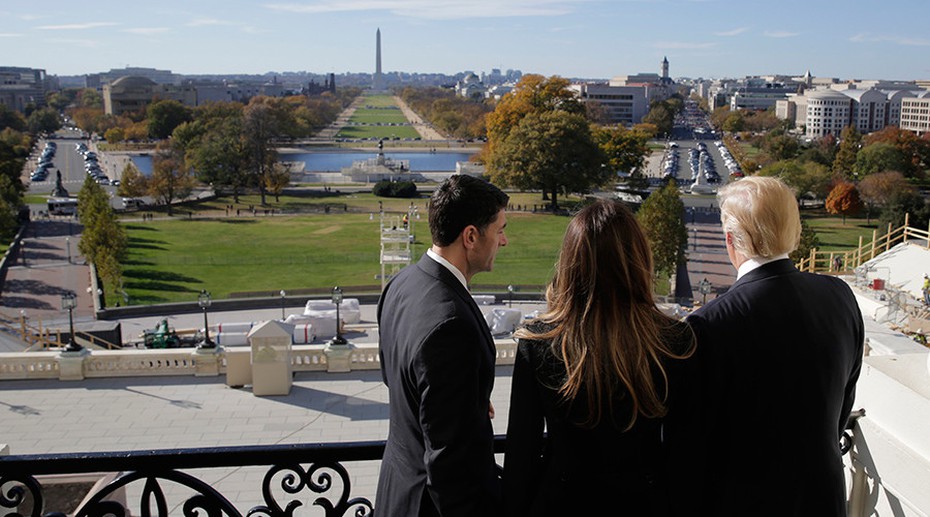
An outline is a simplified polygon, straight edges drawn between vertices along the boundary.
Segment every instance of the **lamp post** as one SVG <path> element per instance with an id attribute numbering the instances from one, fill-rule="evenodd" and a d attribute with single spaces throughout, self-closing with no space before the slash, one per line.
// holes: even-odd
<path id="1" fill-rule="evenodd" d="M 343 291 L 337 286 L 333 288 L 331 300 L 336 305 L 336 334 L 330 342 L 331 345 L 346 345 L 347 341 L 341 336 L 340 313 L 340 306 L 343 299 Z"/>
<path id="2" fill-rule="evenodd" d="M 198 304 L 203 311 L 204 319 L 204 340 L 198 345 L 198 349 L 212 349 L 217 346 L 211 341 L 209 336 L 208 319 L 207 313 L 212 301 L 210 293 L 202 289 L 198 297 Z"/>
<path id="3" fill-rule="evenodd" d="M 285 319 L 285 308 L 286 294 L 285 290 L 282 289 L 280 292 L 281 301 L 282 321 L 286 320 Z"/>
<path id="4" fill-rule="evenodd" d="M 70 237 L 66 237 L 66 242 L 67 258 L 69 265 L 72 261 L 71 254 L 70 240 Z"/>
<path id="5" fill-rule="evenodd" d="M 68 292 L 61 295 L 61 301 L 62 309 L 67 309 L 69 317 L 69 341 L 64 351 L 73 352 L 79 352 L 84 348 L 74 340 L 73 310 L 77 304 L 77 296 L 72 292 Z"/>
<path id="6" fill-rule="evenodd" d="M 507 289 L 509 294 L 508 303 L 508 308 L 512 308 L 513 295 L 514 295 L 515 288 L 512 284 L 507 286 Z"/>
<path id="7" fill-rule="evenodd" d="M 699 283 L 699 291 L 702 295 L 702 305 L 706 303 L 706 298 L 707 294 L 711 292 L 712 285 L 705 276 Z"/>

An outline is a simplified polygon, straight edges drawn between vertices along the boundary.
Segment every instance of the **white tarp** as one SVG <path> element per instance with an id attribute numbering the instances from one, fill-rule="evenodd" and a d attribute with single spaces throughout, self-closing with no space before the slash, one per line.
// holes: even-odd
<path id="1" fill-rule="evenodd" d="M 324 317 L 335 319 L 336 306 L 333 302 L 326 300 L 308 300 L 303 315 L 317 318 Z M 339 316 L 345 324 L 356 324 L 360 322 L 360 307 L 358 299 L 352 298 L 344 298 L 340 305 Z"/>
<path id="2" fill-rule="evenodd" d="M 493 308 L 484 316 L 488 325 L 492 335 L 496 336 L 501 335 L 512 334 L 521 323 L 523 318 L 522 311 L 518 309 L 506 308 Z"/>

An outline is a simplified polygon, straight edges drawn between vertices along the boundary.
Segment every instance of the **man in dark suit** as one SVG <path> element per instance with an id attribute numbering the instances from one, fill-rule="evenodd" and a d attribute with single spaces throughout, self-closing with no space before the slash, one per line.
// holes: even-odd
<path id="1" fill-rule="evenodd" d="M 429 223 L 433 245 L 418 263 L 404 268 L 386 287 L 378 304 L 381 368 L 389 393 L 389 433 L 380 473 L 375 504 L 379 517 L 422 516 L 493 516 L 499 503 L 500 492 L 493 455 L 490 395 L 493 387 L 496 350 L 486 322 L 466 287 L 475 273 L 491 270 L 498 248 L 507 244 L 505 232 L 508 196 L 489 183 L 469 176 L 455 175 L 435 190 L 429 205 Z"/>
<path id="2" fill-rule="evenodd" d="M 852 406 L 862 360 L 864 329 L 860 311 L 849 286 L 835 277 L 798 272 L 786 254 L 797 248 L 801 228 L 796 199 L 790 189 L 775 178 L 751 177 L 725 186 L 718 194 L 727 252 L 739 275 L 730 289 L 688 317 L 698 339 L 697 352 L 702 371 L 706 422 L 699 433 L 706 442 L 707 461 L 693 467 L 704 485 L 703 514 L 716 516 L 846 516 L 843 466 L 839 441 Z"/>

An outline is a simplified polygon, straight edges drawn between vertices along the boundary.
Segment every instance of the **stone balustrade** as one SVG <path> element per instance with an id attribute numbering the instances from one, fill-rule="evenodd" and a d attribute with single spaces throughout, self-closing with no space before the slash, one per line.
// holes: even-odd
<path id="1" fill-rule="evenodd" d="M 0 381 L 8 380 L 45 379 L 76 380 L 92 378 L 147 376 L 216 376 L 228 374 L 228 365 L 236 360 L 249 362 L 251 352 L 250 347 L 219 348 L 202 350 L 192 348 L 164 349 L 85 350 L 79 353 L 47 351 L 35 352 L 0 353 Z M 295 372 L 316 371 L 343 372 L 347 371 L 380 369 L 380 362 L 377 343 L 350 345 L 344 348 L 318 344 L 292 346 L 290 356 L 291 370 Z M 508 337 L 496 340 L 498 366 L 513 364 L 516 348 L 516 342 Z"/>

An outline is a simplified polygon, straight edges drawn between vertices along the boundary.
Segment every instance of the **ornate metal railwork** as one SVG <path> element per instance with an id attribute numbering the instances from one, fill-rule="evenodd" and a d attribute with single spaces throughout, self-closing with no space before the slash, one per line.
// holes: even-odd
<path id="1" fill-rule="evenodd" d="M 114 497 L 118 492 L 132 484 L 143 487 L 136 507 L 143 517 L 167 517 L 181 508 L 185 517 L 244 517 L 227 498 L 208 483 L 182 471 L 192 469 L 271 465 L 261 487 L 264 504 L 248 510 L 248 517 L 289 517 L 306 501 L 322 508 L 328 517 L 352 515 L 356 517 L 372 516 L 373 504 L 364 497 L 351 497 L 351 482 L 348 472 L 341 462 L 377 460 L 383 455 L 384 441 L 335 444 L 236 447 L 85 454 L 69 454 L 14 456 L 0 458 L 0 517 L 45 517 L 65 515 L 61 508 L 45 508 L 45 492 L 39 476 L 49 474 L 81 474 L 99 472 L 118 472 L 117 477 L 88 498 L 73 514 L 77 517 L 125 517 L 133 513 Z M 181 501 L 172 501 L 164 486 L 165 482 L 184 488 L 187 494 Z M 278 501 L 281 494 L 291 500 Z"/>
<path id="2" fill-rule="evenodd" d="M 0 457 L 0 517 L 65 517 L 62 508 L 45 508 L 46 497 L 40 476 L 51 474 L 74 474 L 117 472 L 116 478 L 92 495 L 72 514 L 76 517 L 126 517 L 133 513 L 114 497 L 118 491 L 134 483 L 141 483 L 142 487 L 137 506 L 142 517 L 167 517 L 181 509 L 184 517 L 293 517 L 296 510 L 306 502 L 323 509 L 326 517 L 369 517 L 373 515 L 373 504 L 365 497 L 351 497 L 351 481 L 343 462 L 380 460 L 384 451 L 385 441 L 347 443 L 207 448 L 146 451 L 38 455 Z M 255 506 L 243 514 L 222 494 L 208 483 L 182 471 L 187 470 L 270 465 L 260 486 L 264 505 Z M 845 455 L 852 446 L 855 420 L 865 414 L 863 409 L 850 414 L 841 442 L 841 449 Z M 167 481 L 194 493 L 184 497 L 182 501 L 171 501 L 163 485 Z M 505 453 L 505 437 L 496 436 L 495 453 Z"/>

